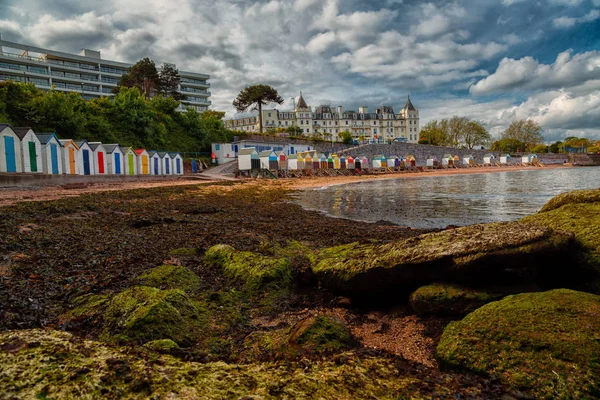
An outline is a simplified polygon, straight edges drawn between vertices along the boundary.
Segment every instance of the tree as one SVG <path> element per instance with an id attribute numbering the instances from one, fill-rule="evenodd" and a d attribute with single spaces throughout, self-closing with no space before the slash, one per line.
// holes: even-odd
<path id="1" fill-rule="evenodd" d="M 525 151 L 525 144 L 517 139 L 512 139 L 504 138 L 506 139 L 501 139 L 493 143 L 490 150 L 496 151 L 500 151 L 510 153 L 515 153 L 518 151 L 522 152 Z"/>
<path id="2" fill-rule="evenodd" d="M 159 74 L 159 83 L 158 92 L 166 97 L 169 96 L 176 100 L 182 100 L 184 96 L 179 92 L 180 76 L 177 69 L 171 64 L 164 63 L 161 67 Z"/>
<path id="3" fill-rule="evenodd" d="M 539 145 L 535 145 L 531 150 L 532 153 L 536 153 L 537 154 L 542 153 L 546 153 L 548 152 L 548 148 L 549 146 L 542 144 L 537 144 Z"/>
<path id="4" fill-rule="evenodd" d="M 210 118 L 212 119 L 221 120 L 222 121 L 226 113 L 224 112 L 213 110 L 206 110 L 201 113 L 201 117 L 202 119 L 206 119 Z"/>
<path id="5" fill-rule="evenodd" d="M 338 137 L 343 140 L 341 141 L 345 144 L 350 144 L 353 142 L 352 135 L 350 132 L 346 131 L 343 131 L 338 134 Z"/>
<path id="6" fill-rule="evenodd" d="M 468 121 L 463 128 L 462 141 L 468 149 L 473 149 L 474 146 L 481 145 L 485 145 L 489 143 L 492 138 L 490 134 L 480 122 L 474 121 Z"/>
<path id="7" fill-rule="evenodd" d="M 418 143 L 421 144 L 429 144 L 438 146 L 445 145 L 447 141 L 448 133 L 449 129 L 448 125 L 448 121 L 449 120 L 445 119 L 440 121 L 435 120 L 431 121 L 424 126 L 421 130 Z"/>
<path id="8" fill-rule="evenodd" d="M 145 97 L 149 97 L 161 88 L 161 82 L 155 63 L 153 61 L 146 57 L 130 67 L 128 73 L 123 75 L 119 81 L 119 85 L 115 88 L 115 92 L 119 92 L 121 87 L 136 87 Z"/>
<path id="9" fill-rule="evenodd" d="M 260 134 L 263 134 L 263 124 L 262 107 L 270 103 L 283 104 L 283 98 L 279 95 L 275 89 L 268 85 L 259 84 L 246 87 L 246 88 L 241 91 L 233 102 L 233 105 L 238 112 L 244 112 L 250 109 L 253 111 L 258 111 L 259 117 L 259 124 Z"/>
<path id="10" fill-rule="evenodd" d="M 532 120 L 517 120 L 512 122 L 508 129 L 506 129 L 502 135 L 502 139 L 510 139 L 519 141 L 523 143 L 524 147 L 522 150 L 524 151 L 538 144 L 543 143 L 543 137 L 541 133 L 542 128 L 539 124 Z"/>

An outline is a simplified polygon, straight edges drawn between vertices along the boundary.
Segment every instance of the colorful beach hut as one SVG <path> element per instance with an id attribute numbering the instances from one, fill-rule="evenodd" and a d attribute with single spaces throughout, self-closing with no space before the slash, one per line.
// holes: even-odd
<path id="1" fill-rule="evenodd" d="M 346 157 L 347 169 L 355 169 L 355 161 L 353 157 L 351 156 Z"/>
<path id="2" fill-rule="evenodd" d="M 340 156 L 342 157 L 339 157 L 340 164 L 339 169 L 347 169 L 347 160 L 345 156 Z"/>
<path id="3" fill-rule="evenodd" d="M 495 161 L 496 158 L 494 154 L 486 154 L 483 159 L 484 166 L 485 165 L 491 165 L 496 162 Z"/>
<path id="4" fill-rule="evenodd" d="M 62 146 L 56 134 L 52 133 L 48 133 L 44 134 L 38 134 L 37 136 L 40 141 L 42 148 L 42 158 L 43 172 L 46 174 L 59 175 L 63 173 L 62 162 Z"/>
<path id="5" fill-rule="evenodd" d="M 41 144 L 39 140 L 32 129 L 28 127 L 18 127 L 12 129 L 18 137 L 20 142 L 20 150 L 22 158 L 22 172 L 27 173 L 42 173 L 43 171 L 42 165 Z"/>
<path id="6" fill-rule="evenodd" d="M 260 169 L 269 169 L 269 158 L 273 152 L 272 150 L 265 150 L 259 153 L 260 163 Z"/>
<path id="7" fill-rule="evenodd" d="M 154 176 L 162 175 L 162 161 L 160 156 L 157 151 L 152 150 L 148 152 L 149 156 L 150 166 L 150 174 Z"/>
<path id="8" fill-rule="evenodd" d="M 395 160 L 395 167 L 399 169 L 405 169 L 406 165 L 406 160 L 404 157 L 400 156 Z"/>
<path id="9" fill-rule="evenodd" d="M 504 154 L 506 155 L 501 155 L 500 160 L 500 164 L 506 165 L 506 164 L 510 163 L 511 157 L 509 154 Z"/>
<path id="10" fill-rule="evenodd" d="M 372 168 L 377 169 L 385 168 L 387 165 L 386 158 L 385 156 L 380 154 L 381 155 L 376 155 L 373 157 L 372 164 Z"/>
<path id="11" fill-rule="evenodd" d="M 106 173 L 110 175 L 120 175 L 124 174 L 123 167 L 123 152 L 118 144 L 103 144 L 106 154 Z"/>
<path id="12" fill-rule="evenodd" d="M 463 157 L 463 165 L 468 166 L 474 166 L 474 159 L 472 155 L 466 155 L 464 156 Z"/>
<path id="13" fill-rule="evenodd" d="M 280 151 L 278 155 L 278 159 L 279 169 L 283 170 L 287 170 L 288 168 L 288 156 L 284 151 Z"/>
<path id="14" fill-rule="evenodd" d="M 122 153 L 122 173 L 131 176 L 138 175 L 137 158 L 135 151 L 131 147 L 121 146 L 120 149 Z"/>
<path id="15" fill-rule="evenodd" d="M 439 166 L 439 162 L 436 156 L 435 155 L 431 155 L 427 158 L 426 162 L 426 166 L 432 168 L 436 168 Z"/>
<path id="16" fill-rule="evenodd" d="M 334 161 L 333 154 L 330 154 L 328 158 L 327 159 L 327 168 L 330 169 L 334 169 Z"/>
<path id="17" fill-rule="evenodd" d="M 106 153 L 105 149 L 101 142 L 87 142 L 92 151 L 92 156 L 93 162 L 95 169 L 96 175 L 102 175 L 106 174 L 107 170 L 107 166 Z"/>
<path id="18" fill-rule="evenodd" d="M 75 144 L 79 147 L 80 151 L 81 166 L 82 166 L 81 174 L 86 175 L 96 175 L 96 170 L 93 159 L 93 152 L 89 144 L 86 140 L 74 140 Z"/>
<path id="19" fill-rule="evenodd" d="M 292 154 L 287 157 L 287 169 L 290 170 L 298 170 L 298 154 Z"/>
<path id="20" fill-rule="evenodd" d="M 407 165 L 410 166 L 415 167 L 416 165 L 416 159 L 414 155 L 407 155 L 405 159 Z"/>
<path id="21" fill-rule="evenodd" d="M 257 154 L 256 148 L 252 147 L 242 148 L 238 153 L 238 171 L 248 171 L 254 169 L 260 169 L 260 164 L 257 166 L 253 166 L 252 160 L 254 155 L 254 158 L 258 157 L 258 152 Z"/>
<path id="22" fill-rule="evenodd" d="M 172 175 L 171 160 L 171 159 L 168 152 L 160 151 L 158 154 L 160 158 L 161 172 L 162 175 Z"/>
<path id="23" fill-rule="evenodd" d="M 395 168 L 397 167 L 396 163 L 397 165 L 398 156 L 394 155 L 390 156 L 387 156 L 386 161 L 387 167 L 390 168 Z"/>
<path id="24" fill-rule="evenodd" d="M 82 162 L 80 153 L 80 149 L 74 141 L 70 139 L 59 140 L 62 146 L 63 170 L 64 174 L 73 175 L 82 175 Z"/>
<path id="25" fill-rule="evenodd" d="M 323 152 L 320 156 L 320 168 L 323 169 L 327 169 L 328 167 L 328 158 Z"/>
<path id="26" fill-rule="evenodd" d="M 133 149 L 136 157 L 136 163 L 137 173 L 140 175 L 149 175 L 150 171 L 150 165 L 149 154 L 147 150 L 143 149 Z M 194 162 L 192 162 L 192 170 L 194 170 Z M 195 168 L 197 173 L 197 163 L 195 163 Z"/>
<path id="27" fill-rule="evenodd" d="M 313 159 L 312 152 L 306 152 L 303 154 L 304 162 L 304 169 L 313 169 Z"/>
<path id="28" fill-rule="evenodd" d="M 306 169 L 305 160 L 306 153 L 304 152 L 299 152 L 301 153 L 297 153 L 297 168 L 298 170 L 302 170 Z"/>
<path id="29" fill-rule="evenodd" d="M 442 158 L 442 165 L 449 167 L 453 167 L 454 165 L 454 157 L 450 154 L 445 154 Z"/>
<path id="30" fill-rule="evenodd" d="M 321 168 L 321 154 L 317 153 L 315 153 L 315 155 L 313 157 L 313 169 L 315 169 L 316 170 Z"/>
<path id="31" fill-rule="evenodd" d="M 522 156 L 522 163 L 525 165 L 530 165 L 534 163 L 534 161 L 537 161 L 538 156 L 535 154 L 528 154 L 530 155 L 526 155 Z"/>
<path id="32" fill-rule="evenodd" d="M 6 172 L 15 173 L 23 171 L 23 160 L 19 136 L 15 133 L 10 125 L 6 124 L 0 124 L 0 172 Z"/>
<path id="33" fill-rule="evenodd" d="M 172 175 L 183 175 L 184 171 L 183 170 L 183 159 L 181 155 L 179 153 L 175 152 L 170 152 L 169 154 L 171 161 L 171 167 Z"/>

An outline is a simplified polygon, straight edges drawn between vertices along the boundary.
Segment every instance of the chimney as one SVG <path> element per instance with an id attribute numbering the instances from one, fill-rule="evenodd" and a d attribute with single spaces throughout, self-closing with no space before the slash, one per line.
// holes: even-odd
<path id="1" fill-rule="evenodd" d="M 368 107 L 366 106 L 360 106 L 359 109 L 359 113 L 366 114 L 368 113 Z"/>
<path id="2" fill-rule="evenodd" d="M 341 120 L 342 116 L 342 106 L 338 106 L 337 109 L 338 114 L 338 118 L 340 118 Z"/>

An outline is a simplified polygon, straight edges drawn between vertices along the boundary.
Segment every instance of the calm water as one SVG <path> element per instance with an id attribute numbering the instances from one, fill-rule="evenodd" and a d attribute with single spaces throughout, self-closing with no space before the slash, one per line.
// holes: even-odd
<path id="1" fill-rule="evenodd" d="M 321 211 L 331 216 L 373 222 L 382 220 L 401 225 L 419 228 L 440 228 L 450 225 L 467 225 L 478 223 L 515 220 L 538 211 L 549 199 L 563 192 L 578 189 L 600 188 L 600 167 L 595 167 L 543 170 L 530 170 L 468 175 L 408 178 L 347 184 L 303 191 L 297 198 L 298 203 L 308 209 Z"/>

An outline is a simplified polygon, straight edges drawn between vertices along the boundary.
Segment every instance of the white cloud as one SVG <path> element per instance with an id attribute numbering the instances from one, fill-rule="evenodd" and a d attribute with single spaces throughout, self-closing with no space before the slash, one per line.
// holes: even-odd
<path id="1" fill-rule="evenodd" d="M 330 31 L 328 32 L 318 34 L 311 38 L 310 42 L 306 45 L 306 49 L 311 53 L 320 53 L 325 51 L 333 44 L 337 41 L 335 32 Z"/>
<path id="2" fill-rule="evenodd" d="M 472 94 L 482 94 L 515 89 L 533 89 L 533 90 L 576 86 L 590 80 L 597 79 L 600 75 L 600 52 L 592 51 L 574 55 L 570 50 L 559 54 L 555 62 L 549 65 L 540 63 L 531 57 L 525 57 L 518 60 L 507 58 L 501 60 L 497 70 L 491 75 L 473 85 L 470 90 Z"/>
<path id="3" fill-rule="evenodd" d="M 596 20 L 600 19 L 600 10 L 591 10 L 589 13 L 581 17 L 576 18 L 572 17 L 558 17 L 553 20 L 553 25 L 558 28 L 568 28 L 573 26 L 579 23 L 583 23 L 592 22 Z"/>

